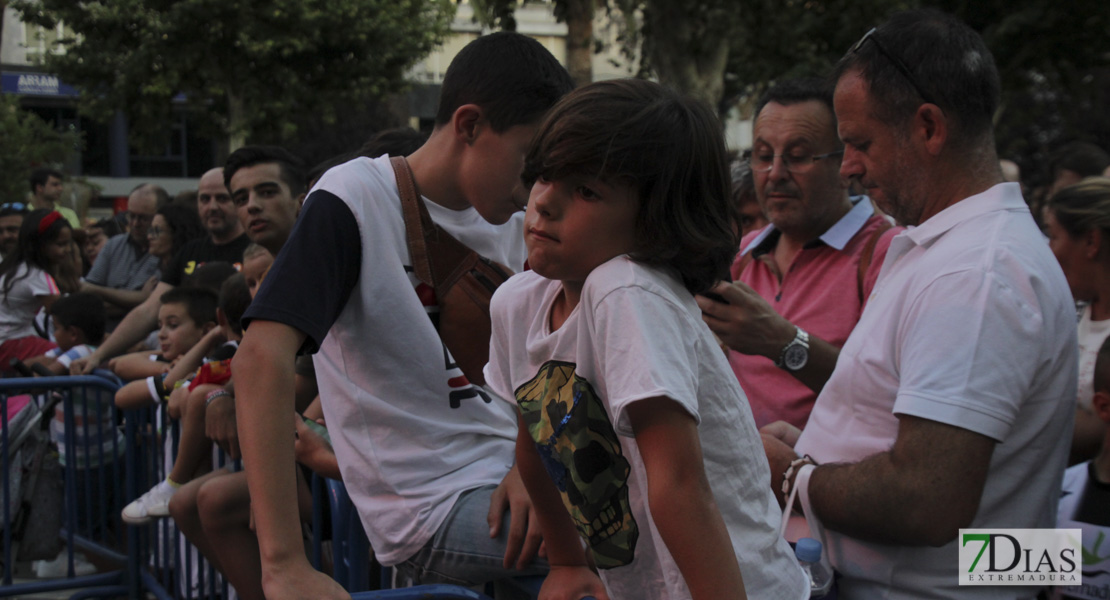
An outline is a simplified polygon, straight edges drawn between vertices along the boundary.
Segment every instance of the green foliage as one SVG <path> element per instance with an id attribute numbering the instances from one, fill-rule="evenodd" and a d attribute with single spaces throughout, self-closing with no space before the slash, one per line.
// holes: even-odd
<path id="1" fill-rule="evenodd" d="M 46 165 L 59 166 L 78 151 L 81 140 L 77 132 L 59 132 L 32 112 L 20 110 L 18 98 L 12 95 L 0 95 L 0 147 L 0 203 L 24 200 L 29 190 L 28 179 L 33 168 Z"/>
<path id="2" fill-rule="evenodd" d="M 394 92 L 402 86 L 404 71 L 443 41 L 455 10 L 450 0 L 128 0 L 12 0 L 24 21 L 52 28 L 61 21 L 70 32 L 46 58 L 44 67 L 82 90 L 81 107 L 86 114 L 105 119 L 117 109 L 125 110 L 137 142 L 156 140 L 163 134 L 175 97 L 182 93 L 190 108 L 204 115 L 200 121 L 216 124 L 212 135 L 290 137 L 296 133 L 294 114 L 319 113 L 324 123 L 334 122 L 339 107 Z"/>

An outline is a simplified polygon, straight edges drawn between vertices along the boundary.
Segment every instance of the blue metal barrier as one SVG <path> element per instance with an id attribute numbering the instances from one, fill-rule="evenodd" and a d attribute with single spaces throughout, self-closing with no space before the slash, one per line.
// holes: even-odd
<path id="1" fill-rule="evenodd" d="M 139 574 L 136 594 L 145 591 L 161 599 L 228 598 L 228 584 L 177 529 L 171 518 L 155 519 L 144 525 L 125 525 L 128 533 L 128 547 L 133 550 L 128 553 L 129 569 Z M 177 452 L 180 424 L 175 420 L 171 421 L 159 406 L 125 411 L 125 428 L 128 444 L 126 490 L 123 505 L 140 496 L 156 484 L 164 480 Z"/>
<path id="2" fill-rule="evenodd" d="M 127 569 L 126 545 L 118 516 L 123 495 L 124 441 L 119 434 L 113 402 L 118 380 L 95 376 L 75 377 L 11 378 L 0 379 L 0 463 L 3 474 L 2 490 L 3 570 L 0 597 L 32 594 L 63 589 L 84 588 L 85 597 L 117 596 L 130 590 L 135 574 Z M 63 496 L 60 534 L 66 566 L 66 577 L 13 584 L 13 564 L 19 557 L 18 547 L 26 548 L 29 541 L 50 546 L 49 535 L 20 543 L 13 535 L 13 527 L 27 527 L 27 514 L 44 506 L 27 506 L 22 500 L 30 490 L 13 490 L 13 481 L 23 465 L 13 465 L 14 454 L 26 450 L 33 453 L 42 479 L 35 476 L 25 484 L 52 486 L 57 473 L 42 470 L 53 458 L 45 448 L 48 429 L 55 437 L 63 482 Z M 78 550 L 91 554 L 102 564 L 119 565 L 117 570 L 78 577 L 75 568 L 75 555 Z M 16 402 L 27 402 L 21 413 L 9 412 Z M 14 432 L 8 418 L 18 421 Z"/>

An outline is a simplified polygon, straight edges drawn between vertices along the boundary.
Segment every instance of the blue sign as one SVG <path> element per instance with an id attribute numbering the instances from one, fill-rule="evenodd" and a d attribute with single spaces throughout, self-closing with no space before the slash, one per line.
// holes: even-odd
<path id="1" fill-rule="evenodd" d="M 74 97 L 79 95 L 78 91 L 71 86 L 61 82 L 57 76 L 45 73 L 29 72 L 2 72 L 0 76 L 0 90 L 4 93 L 31 96 Z"/>

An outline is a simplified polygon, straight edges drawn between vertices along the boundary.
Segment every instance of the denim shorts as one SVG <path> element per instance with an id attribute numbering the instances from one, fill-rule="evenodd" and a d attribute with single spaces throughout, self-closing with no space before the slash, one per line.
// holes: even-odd
<path id="1" fill-rule="evenodd" d="M 537 557 L 524 571 L 502 567 L 510 522 L 510 515 L 507 509 L 503 515 L 501 533 L 497 538 L 490 538 L 487 520 L 491 496 L 497 486 L 491 485 L 464 492 L 458 499 L 444 522 L 429 541 L 414 555 L 395 566 L 397 586 L 439 583 L 471 587 L 499 579 L 546 574 L 549 568 L 546 560 Z"/>

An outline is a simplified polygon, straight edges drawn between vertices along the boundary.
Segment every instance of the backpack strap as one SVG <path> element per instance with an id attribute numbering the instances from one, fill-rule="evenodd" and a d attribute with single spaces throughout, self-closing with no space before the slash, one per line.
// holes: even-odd
<path id="1" fill-rule="evenodd" d="M 434 288 L 435 284 L 426 244 L 427 232 L 435 232 L 435 227 L 427 210 L 416 191 L 416 184 L 406 159 L 398 156 L 389 158 L 395 174 L 400 197 L 408 247 L 415 274 L 420 281 Z"/>

